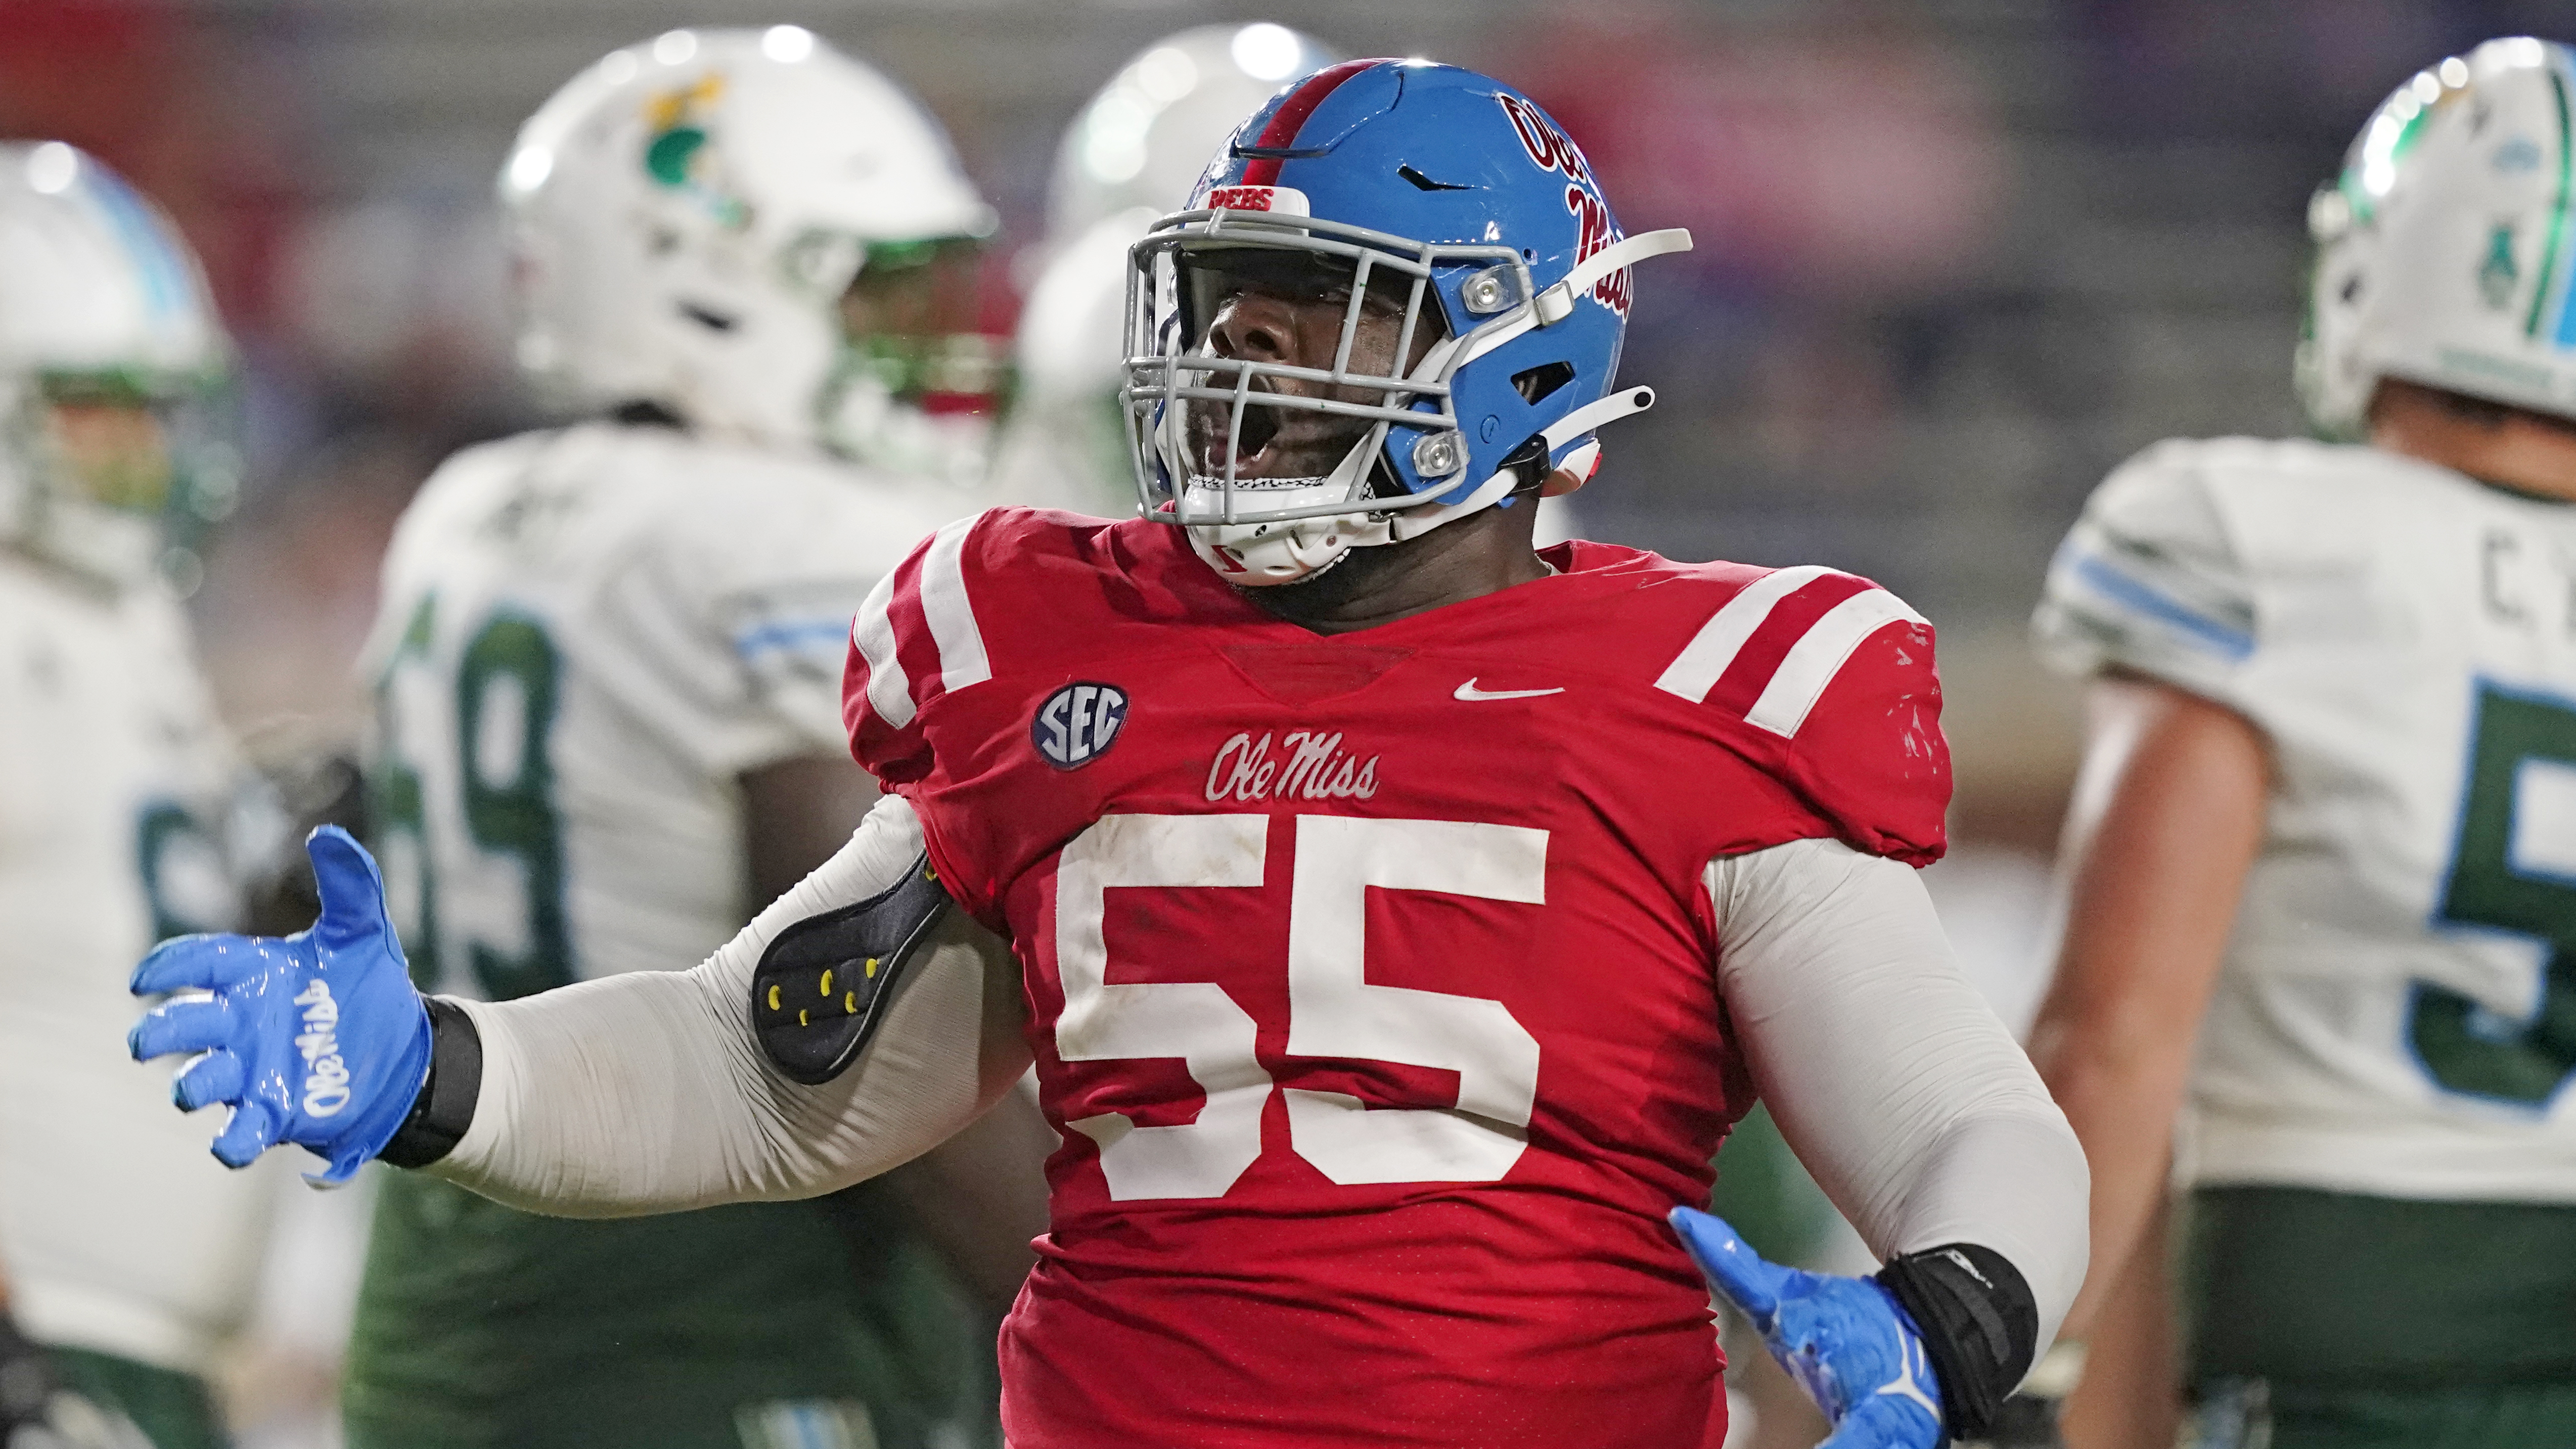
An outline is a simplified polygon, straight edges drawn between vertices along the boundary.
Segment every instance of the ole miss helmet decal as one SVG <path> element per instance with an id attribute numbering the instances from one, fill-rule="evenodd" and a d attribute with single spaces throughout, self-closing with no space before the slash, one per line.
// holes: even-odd
<path id="1" fill-rule="evenodd" d="M 1542 170 L 1560 172 L 1570 181 L 1564 191 L 1564 203 L 1580 227 L 1576 261 L 1587 259 L 1622 238 L 1588 163 L 1574 144 L 1539 108 L 1516 96 L 1503 94 L 1495 96 L 1527 155 Z M 1618 315 L 1626 316 L 1631 295 L 1629 274 L 1624 268 L 1595 283 L 1590 294 Z"/>

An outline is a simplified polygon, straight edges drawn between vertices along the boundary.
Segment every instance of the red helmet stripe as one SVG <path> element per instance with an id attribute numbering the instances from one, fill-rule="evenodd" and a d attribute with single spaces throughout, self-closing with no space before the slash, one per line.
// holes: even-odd
<path id="1" fill-rule="evenodd" d="M 1350 77 L 1384 62 L 1383 57 L 1342 62 L 1318 72 L 1301 82 L 1283 101 L 1251 144 L 1263 148 L 1292 148 L 1298 131 L 1328 96 Z M 1277 157 L 1250 157 L 1239 185 L 1276 186 L 1281 162 Z"/>

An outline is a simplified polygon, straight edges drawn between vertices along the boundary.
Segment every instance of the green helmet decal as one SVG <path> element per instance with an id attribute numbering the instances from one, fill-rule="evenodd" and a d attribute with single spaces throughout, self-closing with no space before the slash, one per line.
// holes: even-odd
<path id="1" fill-rule="evenodd" d="M 661 185 L 677 188 L 687 184 L 692 159 L 708 138 L 703 130 L 693 126 L 678 126 L 656 134 L 648 144 L 645 159 L 646 169 Z"/>
<path id="2" fill-rule="evenodd" d="M 710 132 L 704 123 L 705 114 L 725 95 L 726 79 L 722 72 L 709 71 L 687 85 L 651 95 L 644 105 L 649 131 L 642 158 L 645 171 L 660 186 L 684 192 L 698 201 L 723 226 L 739 229 L 749 224 L 749 205 L 719 184 L 711 172 Z"/>
<path id="3" fill-rule="evenodd" d="M 2479 291 L 2492 309 L 2502 310 L 2510 305 L 2521 273 L 2514 256 L 2514 226 L 2510 220 L 2496 223 L 2491 229 L 2485 256 L 2478 270 Z"/>
<path id="4" fill-rule="evenodd" d="M 2533 294 L 2525 328 L 2526 335 L 2538 337 L 2543 307 L 2549 293 L 2565 235 L 2570 194 L 2570 107 L 2565 79 L 2554 66 L 2547 71 L 2554 101 L 2557 131 L 2557 165 L 2554 201 L 2549 209 L 2549 223 L 2541 255 L 2541 274 Z"/>

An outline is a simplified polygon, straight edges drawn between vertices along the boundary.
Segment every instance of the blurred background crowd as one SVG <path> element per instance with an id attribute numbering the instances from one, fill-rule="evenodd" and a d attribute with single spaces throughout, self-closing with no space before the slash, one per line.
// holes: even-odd
<path id="1" fill-rule="evenodd" d="M 1939 625 L 1959 781 L 1953 858 L 1931 877 L 1970 966 L 2025 1020 L 2035 990 L 2045 863 L 2077 755 L 2073 686 L 2040 672 L 2024 640 L 2047 553 L 2110 465 L 2160 436 L 2299 432 L 2289 361 L 2297 335 L 2305 201 L 2372 104 L 2413 67 L 2493 34 L 2567 32 L 2564 0 L 1626 0 L 794 0 L 727 14 L 661 0 L 0 0 L 0 136 L 70 140 L 112 163 L 171 212 L 202 256 L 242 357 L 245 469 L 237 505 L 206 553 L 190 597 L 209 674 L 231 723 L 245 732 L 354 733 L 366 704 L 350 665 L 375 604 L 377 566 L 391 523 L 433 465 L 460 445 L 536 422 L 513 373 L 493 178 L 516 126 L 563 78 L 609 49 L 684 23 L 793 21 L 872 61 L 924 98 L 1003 217 L 988 259 L 987 330 L 1004 334 L 1039 261 L 1047 182 L 1061 134 L 1096 87 L 1156 36 L 1202 21 L 1275 18 L 1357 54 L 1427 55 L 1488 70 L 1537 96 L 1586 149 L 1629 231 L 1687 225 L 1699 248 L 1644 274 L 1622 374 L 1662 389 L 1662 406 L 1614 434 L 1603 474 L 1581 498 L 1585 534 L 1693 559 L 1826 563 L 1876 577 Z M 279 1260 L 273 1348 L 327 1376 L 339 1261 L 353 1279 L 357 1219 L 301 1202 L 282 1230 L 304 1248 Z M 245 1398 L 246 1445 L 302 1443 L 313 1393 L 273 1366 Z"/>

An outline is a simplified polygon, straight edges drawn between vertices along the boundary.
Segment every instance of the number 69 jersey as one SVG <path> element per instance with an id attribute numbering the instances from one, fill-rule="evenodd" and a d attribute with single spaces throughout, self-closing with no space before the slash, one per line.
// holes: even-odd
<path id="1" fill-rule="evenodd" d="M 380 739 L 371 770 L 378 842 L 398 929 L 425 988 L 492 1000 L 683 959 L 721 943 L 745 917 L 738 774 L 780 759 L 838 749 L 838 661 L 853 608 L 919 533 L 954 514 L 864 473 L 653 427 L 595 424 L 517 437 L 466 451 L 442 466 L 404 516 L 386 560 L 381 608 L 361 665 L 378 686 Z"/>
<path id="2" fill-rule="evenodd" d="M 2268 736 L 2275 771 L 2265 833 L 2200 1040 L 2183 1167 L 2198 1182 L 2272 1183 L 2413 1199 L 2576 1202 L 2576 884 L 2576 509 L 2503 492 L 2431 464 L 2369 448 L 2237 439 L 2159 444 L 2112 474 L 2060 550 L 2036 624 L 2044 650 L 2072 670 L 2123 668 L 2233 707 Z"/>
<path id="3" fill-rule="evenodd" d="M 1050 1164 L 1053 1230 L 1004 1334 L 1005 1426 L 1017 1449 L 1153 1444 L 1696 1445 L 1720 1420 L 1708 1294 L 1663 1223 L 1670 1206 L 1705 1201 L 1710 1155 L 1753 1096 L 1716 992 L 1714 917 L 1702 878 L 1712 858 L 1817 836 L 1918 863 L 1939 855 L 1949 785 L 1928 627 L 1885 590 L 1828 570 L 1694 566 L 1580 541 L 1545 551 L 1556 575 L 1354 634 L 1323 638 L 1271 617 L 1227 587 L 1164 525 L 1005 509 L 943 528 L 873 594 L 855 626 L 844 705 L 857 756 L 918 809 L 940 877 L 968 911 L 1011 938 L 1024 970 L 1043 1107 L 1064 1138 Z"/>

